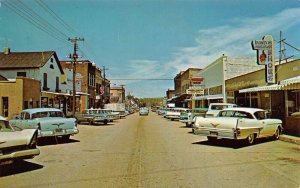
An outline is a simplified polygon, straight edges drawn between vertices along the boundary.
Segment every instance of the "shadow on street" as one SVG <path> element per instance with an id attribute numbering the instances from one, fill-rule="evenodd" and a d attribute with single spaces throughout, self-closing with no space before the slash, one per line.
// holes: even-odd
<path id="1" fill-rule="evenodd" d="M 0 166 L 0 177 L 8 176 L 18 174 L 27 172 L 37 170 L 43 168 L 43 166 L 38 164 L 29 162 L 24 160 L 18 160 L 13 163 L 8 165 L 4 165 Z"/>
<path id="2" fill-rule="evenodd" d="M 219 139 L 212 141 L 208 141 L 208 140 L 191 143 L 194 144 L 205 145 L 209 146 L 218 147 L 225 147 L 229 148 L 238 149 L 243 148 L 260 144 L 262 144 L 275 140 L 268 138 L 259 138 L 255 140 L 254 144 L 250 145 L 244 140 L 237 140 L 223 139 Z"/>

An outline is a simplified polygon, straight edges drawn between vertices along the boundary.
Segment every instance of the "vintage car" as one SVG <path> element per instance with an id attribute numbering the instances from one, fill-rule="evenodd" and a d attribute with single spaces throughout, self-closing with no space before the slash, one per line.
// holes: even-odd
<path id="1" fill-rule="evenodd" d="M 182 113 L 186 113 L 190 112 L 190 109 L 184 108 L 174 108 L 166 112 L 165 117 L 166 118 L 172 120 L 170 121 L 176 120 L 180 120 L 180 117 Z"/>
<path id="2" fill-rule="evenodd" d="M 182 112 L 180 116 L 180 120 L 179 121 L 186 124 L 187 127 L 191 127 L 192 126 L 194 122 L 193 120 L 196 116 L 200 116 L 204 117 L 206 113 L 208 108 L 192 108 L 194 109 L 190 109 L 192 110 L 187 112 Z"/>
<path id="3" fill-rule="evenodd" d="M 215 140 L 218 138 L 222 138 L 238 140 L 246 140 L 249 144 L 253 144 L 256 138 L 267 137 L 273 137 L 278 140 L 282 130 L 282 121 L 278 119 L 267 119 L 267 112 L 264 110 L 256 108 L 244 108 L 238 107 L 236 108 L 228 108 L 220 111 L 217 117 L 196 117 L 195 124 L 193 130 L 194 134 L 206 135 L 209 141 Z"/>
<path id="4" fill-rule="evenodd" d="M 10 122 L 13 127 L 17 127 L 21 129 L 38 129 L 38 138 L 44 137 L 61 136 L 64 140 L 68 140 L 72 134 L 73 135 L 79 133 L 77 126 L 77 120 L 74 118 L 66 118 L 61 110 L 54 108 L 34 108 L 28 109 L 22 111 L 20 115 L 15 119 L 10 120 Z"/>
<path id="5" fill-rule="evenodd" d="M 92 125 L 95 123 L 101 122 L 102 123 L 105 125 L 109 122 L 113 122 L 112 121 L 120 118 L 119 115 L 115 114 L 110 110 L 104 109 L 86 109 L 81 113 L 75 113 L 75 118 L 77 119 L 78 123 L 84 122 L 88 122 L 91 126 Z"/>
<path id="6" fill-rule="evenodd" d="M 217 116 L 220 111 L 226 108 L 232 108 L 237 107 L 237 105 L 232 103 L 211 103 L 209 106 L 207 111 L 205 115 L 206 117 Z"/>
<path id="7" fill-rule="evenodd" d="M 19 159 L 27 159 L 35 157 L 35 156 L 40 154 L 40 150 L 36 147 L 37 143 L 37 137 L 38 133 L 37 129 L 32 129 L 16 130 L 10 125 L 8 120 L 0 115 L 0 165 L 9 164 L 13 162 L 14 160 Z"/>
<path id="8" fill-rule="evenodd" d="M 146 107 L 141 107 L 139 111 L 139 114 L 140 116 L 144 115 L 148 115 L 149 113 L 149 109 Z"/>

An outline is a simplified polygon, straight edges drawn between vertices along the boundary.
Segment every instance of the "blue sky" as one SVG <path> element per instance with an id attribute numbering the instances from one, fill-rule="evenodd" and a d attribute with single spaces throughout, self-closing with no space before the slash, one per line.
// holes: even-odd
<path id="1" fill-rule="evenodd" d="M 272 34 L 277 41 L 279 37 L 279 31 L 282 30 L 284 38 L 295 47 L 300 48 L 300 0 L 294 0 L 164 0 L 41 0 L 21 0 L 22 4 L 18 1 L 10 0 L 0 0 L 0 47 L 10 47 L 12 51 L 45 51 L 56 50 L 60 60 L 67 60 L 66 55 L 73 51 L 72 44 L 68 42 L 67 37 L 82 37 L 86 40 L 79 43 L 80 53 L 84 58 L 96 63 L 98 67 L 107 66 L 107 78 L 112 79 L 111 83 L 116 85 L 125 84 L 126 91 L 138 97 L 160 97 L 165 96 L 166 89 L 174 89 L 174 82 L 170 80 L 112 80 L 117 78 L 134 79 L 157 79 L 162 78 L 167 79 L 174 78 L 179 71 L 192 67 L 203 68 L 212 62 L 223 54 L 234 56 L 255 56 L 255 52 L 251 48 L 251 40 L 259 39 L 266 34 Z M 24 4 L 57 29 L 48 31 L 49 35 L 19 16 L 20 12 L 9 9 L 8 4 L 12 7 L 24 7 Z M 41 5 L 46 5 L 66 23 L 61 25 L 57 20 L 43 9 Z M 288 50 L 289 54 L 299 58 L 300 51 Z"/>

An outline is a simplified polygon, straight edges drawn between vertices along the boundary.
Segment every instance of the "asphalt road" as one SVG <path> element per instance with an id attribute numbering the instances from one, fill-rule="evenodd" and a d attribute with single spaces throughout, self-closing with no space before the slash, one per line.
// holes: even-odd
<path id="1" fill-rule="evenodd" d="M 54 139 L 46 140 L 40 143 L 41 154 L 33 159 L 14 163 L 13 165 L 1 167 L 0 172 L 0 187 L 104 187 L 147 187 L 151 188 L 162 187 L 231 187 L 277 187 L 300 188 L 300 145 L 279 141 L 274 141 L 266 139 L 260 140 L 254 145 L 250 146 L 229 141 L 221 140 L 213 144 L 206 141 L 206 137 L 193 135 L 190 128 L 185 128 L 182 123 L 164 119 L 152 112 L 148 116 L 141 116 L 134 114 L 105 126 L 105 125 L 94 126 L 86 125 L 79 125 L 80 133 L 72 137 L 69 143 L 56 142 Z"/>

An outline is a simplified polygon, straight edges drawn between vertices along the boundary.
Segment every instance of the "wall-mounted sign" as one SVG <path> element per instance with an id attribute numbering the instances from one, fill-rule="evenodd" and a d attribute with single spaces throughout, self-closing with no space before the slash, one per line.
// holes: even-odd
<path id="1" fill-rule="evenodd" d="M 260 65 L 265 65 L 265 79 L 267 83 L 276 83 L 275 76 L 275 69 L 274 50 L 274 40 L 272 35 L 266 35 L 261 39 L 263 40 L 258 40 L 252 41 L 252 48 L 257 51 L 257 64 Z"/>
<path id="2" fill-rule="evenodd" d="M 199 95 L 204 95 L 204 89 L 200 88 L 190 88 L 186 90 L 186 94 Z"/>
<path id="3" fill-rule="evenodd" d="M 200 77 L 192 77 L 191 79 L 190 77 L 191 84 L 194 85 L 199 85 L 203 84 L 204 78 Z"/>

